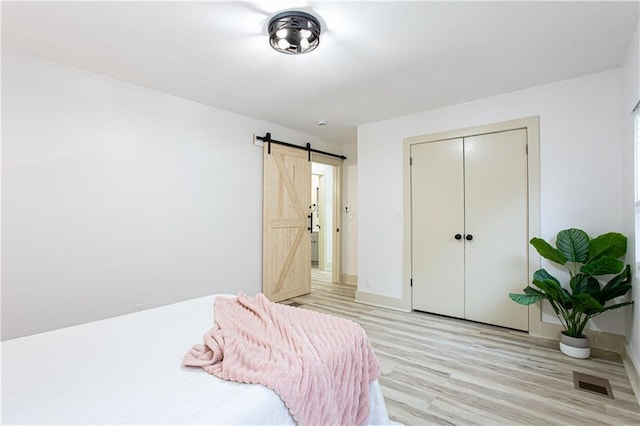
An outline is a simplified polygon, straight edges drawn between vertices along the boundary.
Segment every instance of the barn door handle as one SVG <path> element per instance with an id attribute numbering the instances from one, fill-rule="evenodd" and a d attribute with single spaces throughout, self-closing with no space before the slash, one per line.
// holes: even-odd
<path id="1" fill-rule="evenodd" d="M 465 238 L 467 238 L 465 239 L 469 241 L 473 240 L 473 235 L 469 234 L 467 234 Z"/>
<path id="2" fill-rule="evenodd" d="M 458 233 L 459 234 L 457 234 L 453 237 L 457 240 L 461 240 L 462 239 L 462 235 Z"/>
<path id="3" fill-rule="evenodd" d="M 311 232 L 314 232 L 312 231 L 313 229 L 313 214 L 309 214 L 308 217 L 310 220 L 310 225 L 307 229 Z"/>

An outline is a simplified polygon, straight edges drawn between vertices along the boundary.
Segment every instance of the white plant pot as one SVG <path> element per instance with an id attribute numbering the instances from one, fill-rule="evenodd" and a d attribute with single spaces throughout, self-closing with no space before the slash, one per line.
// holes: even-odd
<path id="1" fill-rule="evenodd" d="M 589 339 L 586 335 L 582 338 L 577 338 L 566 335 L 564 331 L 560 334 L 560 348 L 561 352 L 571 357 L 575 358 L 584 359 L 589 358 L 590 354 L 590 343 Z"/>

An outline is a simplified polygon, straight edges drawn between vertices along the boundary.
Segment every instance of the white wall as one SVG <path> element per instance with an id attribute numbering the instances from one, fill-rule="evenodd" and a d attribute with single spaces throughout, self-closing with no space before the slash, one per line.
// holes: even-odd
<path id="1" fill-rule="evenodd" d="M 621 69 L 609 71 L 394 119 L 358 126 L 358 158 L 359 228 L 376 231 L 358 233 L 358 274 L 360 291 L 396 298 L 402 298 L 402 271 L 403 255 L 403 225 L 398 219 L 402 217 L 402 154 L 403 138 L 482 125 L 531 116 L 540 116 L 541 194 L 541 237 L 552 240 L 559 230 L 570 227 L 583 228 L 594 236 L 607 231 L 623 231 L 622 162 L 622 147 L 620 133 Z M 609 312 L 592 322 L 592 328 L 624 334 L 622 311 Z"/>
<path id="2" fill-rule="evenodd" d="M 301 144 L 308 142 L 321 150 L 339 150 L 312 137 L 265 122 L 241 116 L 3 48 L 2 57 L 2 248 L 2 340 L 134 311 L 135 304 L 142 303 L 147 308 L 214 293 L 258 292 L 261 288 L 262 190 L 262 149 L 252 145 L 252 135 L 270 131 L 275 139 Z"/>
<path id="3" fill-rule="evenodd" d="M 635 151 L 634 147 L 635 133 L 633 116 L 631 112 L 640 99 L 640 25 L 632 38 L 623 65 L 623 95 L 620 114 L 622 118 L 623 156 L 624 160 L 623 168 L 624 178 L 624 226 L 625 234 L 633 236 L 630 240 L 628 262 L 633 263 L 640 253 L 634 253 L 639 236 L 635 234 L 635 218 L 634 212 L 635 208 L 635 177 L 634 162 Z M 633 307 L 627 309 L 627 338 L 629 342 L 627 349 L 631 358 L 635 361 L 636 368 L 640 371 L 640 282 L 637 277 L 640 272 L 640 264 L 636 263 L 633 276 L 632 298 L 635 302 Z M 640 214 L 639 210 L 635 214 Z"/>

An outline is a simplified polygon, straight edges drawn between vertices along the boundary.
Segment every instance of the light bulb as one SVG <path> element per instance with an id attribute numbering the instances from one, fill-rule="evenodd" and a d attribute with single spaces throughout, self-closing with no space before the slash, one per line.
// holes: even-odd
<path id="1" fill-rule="evenodd" d="M 282 50 L 285 50 L 289 48 L 290 47 L 290 43 L 285 39 L 279 39 L 277 45 L 278 43 L 278 47 Z"/>
<path id="2" fill-rule="evenodd" d="M 300 31 L 300 35 L 303 39 L 307 39 L 311 36 L 311 32 L 307 29 L 301 29 Z"/>
<path id="3" fill-rule="evenodd" d="M 300 46 L 303 50 L 307 50 L 308 49 L 310 44 L 309 43 L 308 39 L 304 38 L 300 40 Z"/>
<path id="4" fill-rule="evenodd" d="M 288 34 L 288 30 L 284 28 L 281 28 L 283 29 L 279 29 L 276 33 L 276 36 L 281 39 L 286 38 Z"/>

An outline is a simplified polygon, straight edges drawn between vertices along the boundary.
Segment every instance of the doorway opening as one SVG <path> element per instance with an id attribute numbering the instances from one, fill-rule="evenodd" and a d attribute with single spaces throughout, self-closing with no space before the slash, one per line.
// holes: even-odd
<path id="1" fill-rule="evenodd" d="M 312 197 L 311 212 L 312 216 L 311 221 L 312 227 L 311 234 L 311 256 L 312 278 L 323 281 L 330 280 L 332 276 L 333 262 L 333 203 L 334 175 L 333 166 L 314 162 L 312 164 L 312 184 L 311 193 Z"/>
<path id="2" fill-rule="evenodd" d="M 340 282 L 340 243 L 339 239 L 340 219 L 340 171 L 342 162 L 331 158 L 318 155 L 314 155 L 312 159 L 311 194 L 311 267 L 312 287 L 314 282 L 327 284 Z"/>

